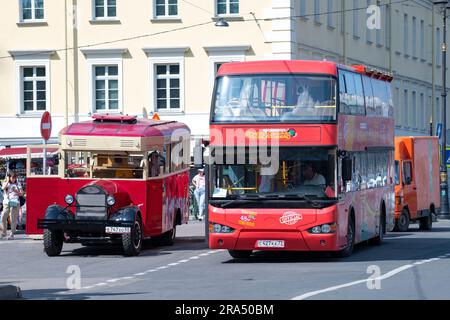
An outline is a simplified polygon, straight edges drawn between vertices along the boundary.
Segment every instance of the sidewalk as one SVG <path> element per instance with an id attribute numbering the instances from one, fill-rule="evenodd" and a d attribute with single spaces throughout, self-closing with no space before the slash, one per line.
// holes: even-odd
<path id="1" fill-rule="evenodd" d="M 177 226 L 177 233 L 176 238 L 179 240 L 204 240 L 205 236 L 205 225 L 204 221 L 189 221 L 188 224 L 184 224 L 179 226 Z"/>

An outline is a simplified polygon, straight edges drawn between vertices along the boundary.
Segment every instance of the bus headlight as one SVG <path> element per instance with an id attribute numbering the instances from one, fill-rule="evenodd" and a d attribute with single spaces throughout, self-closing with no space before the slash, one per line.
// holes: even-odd
<path id="1" fill-rule="evenodd" d="M 210 232 L 213 233 L 221 233 L 223 234 L 230 233 L 234 232 L 234 229 L 230 227 L 215 223 L 211 223 L 209 229 Z"/>
<path id="2" fill-rule="evenodd" d="M 69 194 L 68 193 L 65 197 L 65 202 L 68 206 L 69 205 L 73 204 L 74 200 L 73 196 Z"/>
<path id="3" fill-rule="evenodd" d="M 317 226 L 314 227 L 308 230 L 309 233 L 318 234 L 326 234 L 335 233 L 337 228 L 337 227 L 336 223 L 331 223 L 329 224 L 325 224 Z"/>
<path id="4" fill-rule="evenodd" d="M 109 206 L 113 206 L 116 202 L 115 198 L 111 195 L 110 194 L 107 198 L 107 203 Z"/>

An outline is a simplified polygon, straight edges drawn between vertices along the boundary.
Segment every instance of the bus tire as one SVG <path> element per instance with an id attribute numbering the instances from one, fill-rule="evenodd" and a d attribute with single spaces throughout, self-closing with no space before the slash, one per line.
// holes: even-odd
<path id="1" fill-rule="evenodd" d="M 62 230 L 53 230 L 45 229 L 44 232 L 43 236 L 44 250 L 46 254 L 50 257 L 57 256 L 59 256 L 62 250 L 64 239 L 64 235 Z"/>
<path id="2" fill-rule="evenodd" d="M 386 225 L 385 214 L 384 210 L 383 210 L 380 215 L 380 222 L 379 233 L 376 237 L 369 240 L 369 243 L 373 245 L 381 245 L 384 239 L 384 235 L 386 232 Z"/>
<path id="3" fill-rule="evenodd" d="M 353 252 L 355 243 L 355 223 L 353 214 L 351 215 L 350 215 L 348 220 L 347 239 L 347 244 L 346 248 L 342 250 L 337 252 L 336 255 L 338 257 L 343 258 L 351 256 Z"/>
<path id="4" fill-rule="evenodd" d="M 404 208 L 398 219 L 396 221 L 394 230 L 398 232 L 404 232 L 408 231 L 410 221 L 408 209 Z"/>
<path id="5" fill-rule="evenodd" d="M 425 217 L 420 219 L 419 222 L 419 229 L 423 231 L 430 231 L 432 228 L 432 212 L 431 212 Z"/>
<path id="6" fill-rule="evenodd" d="M 229 253 L 233 258 L 238 259 L 247 259 L 251 256 L 252 252 L 252 250 L 228 250 Z"/>
<path id="7" fill-rule="evenodd" d="M 124 251 L 125 256 L 135 256 L 139 255 L 142 249 L 143 240 L 143 236 L 141 218 L 137 217 L 132 228 L 130 234 L 122 234 L 122 244 Z"/>

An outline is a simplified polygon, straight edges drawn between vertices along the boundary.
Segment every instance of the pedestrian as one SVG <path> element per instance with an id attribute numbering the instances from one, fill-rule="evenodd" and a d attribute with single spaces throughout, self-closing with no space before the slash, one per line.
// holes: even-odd
<path id="1" fill-rule="evenodd" d="M 10 240 L 14 239 L 14 237 L 16 230 L 19 213 L 20 203 L 19 197 L 23 195 L 22 189 L 20 184 L 17 179 L 17 174 L 13 172 L 7 175 L 6 181 L 2 184 L 2 188 L 4 192 L 3 206 L 3 210 L 1 216 L 2 229 L 0 238 L 2 239 L 6 237 L 7 235 L 8 217 L 10 216 L 11 226 L 11 231 L 10 235 L 8 239 Z"/>
<path id="2" fill-rule="evenodd" d="M 198 209 L 198 220 L 201 221 L 203 220 L 205 201 L 205 180 L 204 169 L 200 168 L 202 169 L 198 169 L 198 174 L 193 178 L 192 182 L 195 188 L 194 195 L 197 203 Z"/>

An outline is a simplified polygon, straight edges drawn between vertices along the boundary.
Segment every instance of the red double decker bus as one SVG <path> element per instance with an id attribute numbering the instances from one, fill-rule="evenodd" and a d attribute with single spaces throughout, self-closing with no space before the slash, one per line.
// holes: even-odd
<path id="1" fill-rule="evenodd" d="M 331 251 L 340 256 L 351 256 L 355 244 L 369 240 L 379 245 L 385 232 L 394 229 L 394 122 L 390 83 L 393 79 L 390 75 L 361 66 L 351 67 L 323 61 L 260 61 L 224 64 L 218 72 L 212 101 L 210 159 L 208 170 L 209 247 L 219 249 L 227 249 L 234 258 L 247 258 L 256 250 Z"/>

